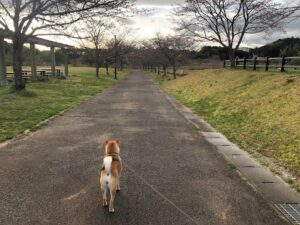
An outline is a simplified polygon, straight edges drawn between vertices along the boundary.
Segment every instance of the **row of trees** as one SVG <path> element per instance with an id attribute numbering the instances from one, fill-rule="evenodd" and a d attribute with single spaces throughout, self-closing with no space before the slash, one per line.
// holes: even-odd
<path id="1" fill-rule="evenodd" d="M 81 25 L 81 30 L 75 29 L 74 32 L 79 40 L 79 44 L 85 53 L 91 53 L 96 68 L 96 76 L 99 77 L 99 69 L 103 64 L 106 68 L 106 72 L 108 75 L 108 69 L 109 65 L 113 64 L 115 69 L 115 79 L 117 76 L 117 66 L 121 71 L 124 66 L 125 57 L 132 51 L 136 48 L 136 43 L 129 39 L 132 30 L 128 27 L 123 24 L 123 26 L 120 26 L 121 22 L 116 23 L 98 18 L 93 17 L 83 21 Z"/>
<path id="2" fill-rule="evenodd" d="M 87 18 L 98 17 L 113 17 L 124 12 L 132 6 L 132 0 L 126 0 L 58 0 L 0 0 L 0 25 L 5 31 L 13 33 L 12 41 L 13 43 L 13 70 L 15 77 L 15 87 L 17 90 L 25 88 L 25 83 L 22 78 L 22 56 L 24 47 L 24 44 L 30 36 L 39 35 L 39 36 L 48 35 L 61 35 L 68 36 L 68 32 L 66 32 L 71 26 Z"/>
<path id="3" fill-rule="evenodd" d="M 178 65 L 187 61 L 187 57 L 194 44 L 193 41 L 181 35 L 176 35 L 162 36 L 161 34 L 157 34 L 156 36 L 148 41 L 144 42 L 139 52 L 141 63 L 144 68 L 155 68 L 159 71 L 162 67 L 165 75 L 169 65 L 172 69 L 173 78 L 175 79 Z"/>
<path id="4" fill-rule="evenodd" d="M 289 3 L 271 0 L 267 1 L 263 0 L 186 0 L 186 4 L 177 10 L 178 18 L 180 24 L 178 30 L 182 31 L 186 36 L 205 43 L 210 42 L 216 43 L 228 50 L 228 56 L 231 61 L 231 65 L 234 66 L 234 61 L 236 53 L 247 34 L 270 33 L 277 30 L 284 30 L 284 26 L 294 18 L 298 16 L 296 12 L 299 12 L 299 1 L 290 1 Z"/>
<path id="5" fill-rule="evenodd" d="M 186 0 L 184 5 L 177 7 L 175 11 L 177 22 L 176 32 L 181 35 L 164 37 L 158 35 L 147 43 L 144 51 L 143 64 L 147 66 L 150 65 L 164 65 L 164 68 L 168 63 L 173 69 L 173 76 L 176 80 L 176 70 L 177 64 L 183 60 L 187 55 L 189 50 L 193 47 L 210 43 L 218 44 L 222 48 L 214 50 L 225 52 L 231 61 L 231 65 L 235 66 L 235 58 L 237 54 L 242 55 L 239 49 L 245 37 L 250 34 L 254 34 L 265 33 L 269 35 L 274 31 L 283 30 L 285 25 L 294 19 L 298 17 L 299 7 L 299 2 L 294 1 L 287 4 L 283 2 L 276 1 L 254 0 Z"/>

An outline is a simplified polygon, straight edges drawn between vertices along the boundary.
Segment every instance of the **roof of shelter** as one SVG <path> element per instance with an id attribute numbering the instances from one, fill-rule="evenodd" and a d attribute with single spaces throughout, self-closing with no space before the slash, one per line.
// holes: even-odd
<path id="1" fill-rule="evenodd" d="M 32 43 L 49 47 L 69 48 L 74 48 L 74 46 L 68 45 L 53 41 L 48 40 L 33 36 L 28 36 L 30 37 L 27 37 L 26 43 Z M 14 34 L 14 32 L 5 30 L 0 28 L 0 36 L 3 36 L 1 37 L 12 39 L 12 37 Z"/>

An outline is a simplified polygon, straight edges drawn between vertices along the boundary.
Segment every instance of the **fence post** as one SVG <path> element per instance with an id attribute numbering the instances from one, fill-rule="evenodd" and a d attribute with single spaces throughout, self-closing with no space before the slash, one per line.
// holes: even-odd
<path id="1" fill-rule="evenodd" d="M 246 68 L 246 58 L 244 58 L 243 67 L 245 70 Z"/>
<path id="2" fill-rule="evenodd" d="M 257 57 L 255 57 L 254 60 L 254 70 L 258 69 L 257 68 Z"/>
<path id="3" fill-rule="evenodd" d="M 284 72 L 285 70 L 285 66 L 286 62 L 285 57 L 284 55 L 282 58 L 281 68 L 281 72 Z"/>
<path id="4" fill-rule="evenodd" d="M 226 60 L 224 60 L 224 68 L 226 68 Z"/>
<path id="5" fill-rule="evenodd" d="M 236 63 L 236 67 L 237 67 L 239 62 L 237 57 L 235 61 Z"/>
<path id="6" fill-rule="evenodd" d="M 266 64 L 265 71 L 268 71 L 269 69 L 269 57 L 267 57 L 266 60 Z"/>

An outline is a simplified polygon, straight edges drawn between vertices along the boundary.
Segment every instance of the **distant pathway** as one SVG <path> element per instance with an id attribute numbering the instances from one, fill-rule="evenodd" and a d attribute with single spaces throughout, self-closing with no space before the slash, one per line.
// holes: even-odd
<path id="1" fill-rule="evenodd" d="M 215 149 L 202 137 L 188 123 L 173 107 L 148 77 L 139 71 L 135 71 L 115 86 L 98 95 L 82 105 L 49 123 L 46 127 L 27 137 L 14 141 L 0 149 L 0 224 L 7 225 L 36 225 L 50 224 L 91 225 L 96 224 L 111 225 L 125 224 L 132 225 L 183 225 L 188 224 L 227 225 L 281 225 L 286 224 L 271 207 L 246 183 L 238 175 Z M 103 151 L 102 144 L 105 138 L 116 137 L 121 139 L 122 157 L 125 167 L 121 182 L 121 193 L 117 196 L 114 216 L 100 206 L 100 198 L 98 178 Z"/>

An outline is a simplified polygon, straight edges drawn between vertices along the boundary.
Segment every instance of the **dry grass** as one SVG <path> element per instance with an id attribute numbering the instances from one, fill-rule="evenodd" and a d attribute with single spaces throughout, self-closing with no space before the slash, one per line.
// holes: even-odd
<path id="1" fill-rule="evenodd" d="M 190 75 L 174 80 L 162 82 L 163 86 L 172 94 L 223 133 L 230 139 L 245 149 L 250 152 L 258 152 L 265 156 L 270 157 L 276 162 L 290 171 L 297 177 L 300 178 L 300 74 L 292 74 L 272 73 L 224 69 L 214 70 L 189 71 Z"/>

